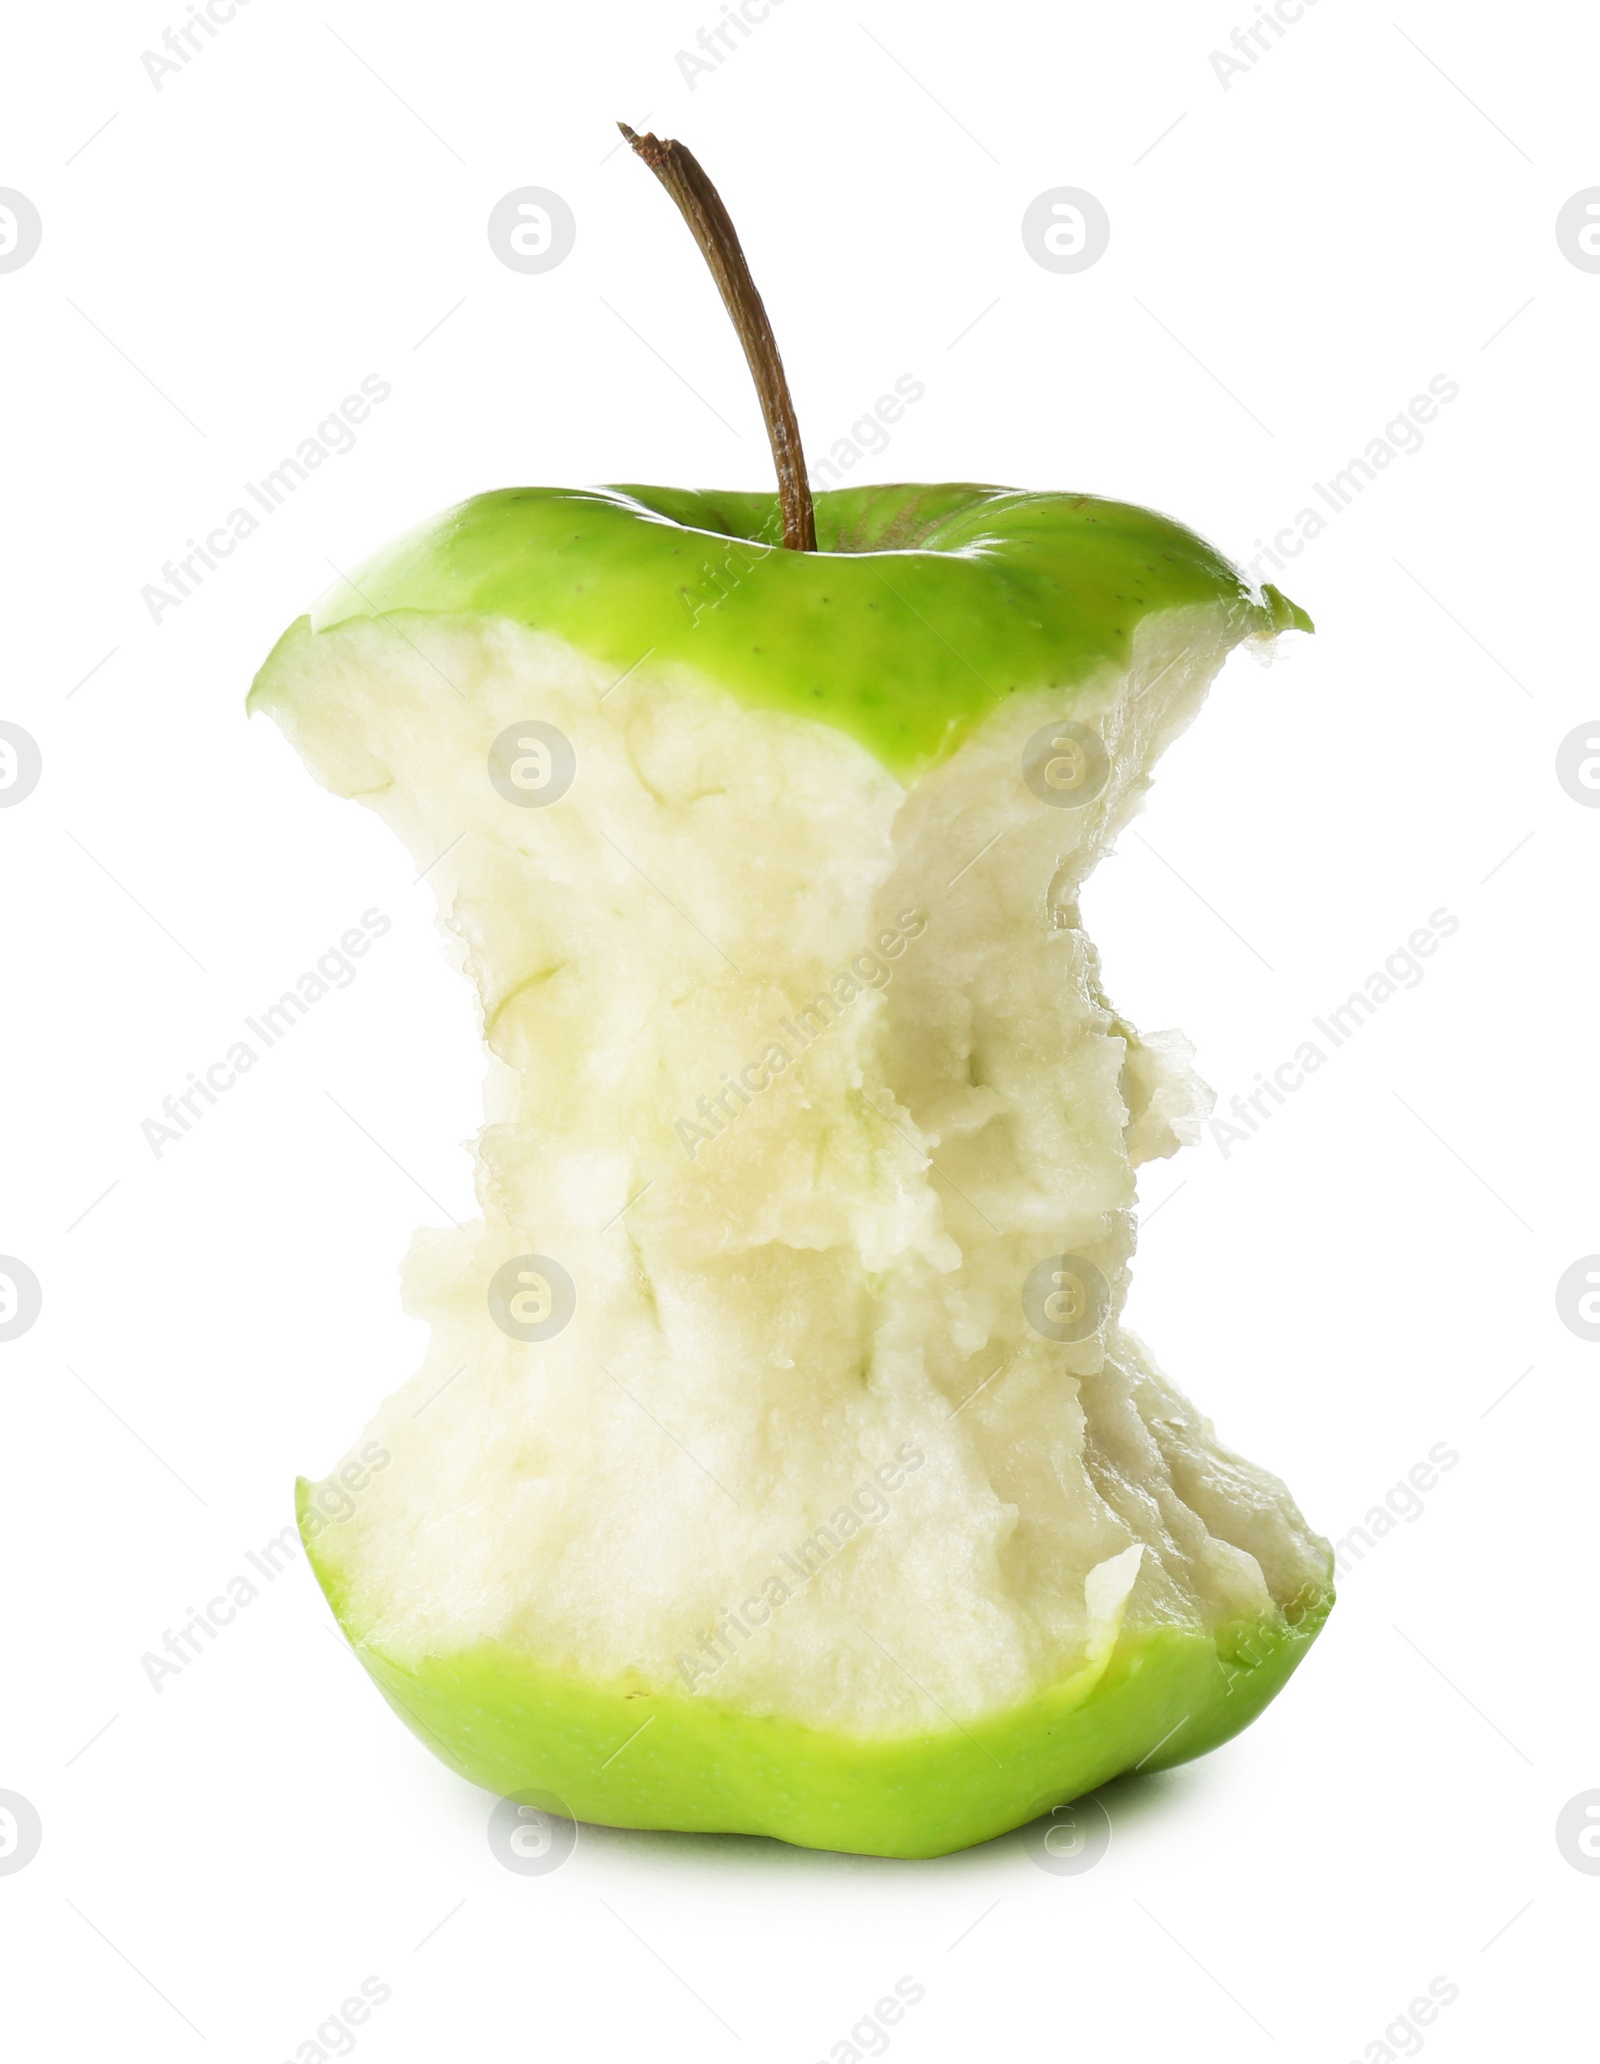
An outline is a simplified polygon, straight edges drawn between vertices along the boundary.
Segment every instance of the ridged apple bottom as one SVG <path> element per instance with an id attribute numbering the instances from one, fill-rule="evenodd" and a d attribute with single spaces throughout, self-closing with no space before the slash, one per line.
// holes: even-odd
<path id="1" fill-rule="evenodd" d="M 1034 1820 L 1134 1767 L 1153 1773 L 1192 1760 L 1241 1732 L 1276 1695 L 1312 1643 L 1332 1604 L 1332 1589 L 1310 1587 L 1293 1622 L 1277 1614 L 1231 1624 L 1210 1636 L 1174 1629 L 1120 1641 L 1102 1658 L 1020 1705 L 957 1726 L 941 1725 L 880 1739 L 832 1732 L 706 1700 L 583 1683 L 498 1643 L 402 1664 L 356 1638 L 353 1650 L 395 1712 L 448 1765 L 476 1785 L 568 1819 L 621 1828 L 764 1835 L 803 1847 L 903 1858 L 933 1857 L 971 1846 Z M 337 1615 L 340 1595 L 317 1570 Z"/>

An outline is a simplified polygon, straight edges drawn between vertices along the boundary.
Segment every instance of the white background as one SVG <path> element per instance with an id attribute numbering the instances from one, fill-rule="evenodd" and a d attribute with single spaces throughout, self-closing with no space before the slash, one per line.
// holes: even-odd
<path id="1" fill-rule="evenodd" d="M 1557 1812 L 1599 1780 L 1589 1582 L 1600 1351 L 1560 1323 L 1556 1279 L 1600 1243 L 1594 1196 L 1594 856 L 1600 819 L 1557 785 L 1557 745 L 1600 707 L 1591 636 L 1598 276 L 1562 257 L 1556 210 L 1600 177 L 1592 110 L 1600 28 L 1583 10 L 1320 3 L 1225 89 L 1209 60 L 1239 19 L 1220 6 L 980 9 L 789 0 L 690 92 L 674 60 L 715 8 L 251 2 L 158 91 L 140 63 L 168 21 L 152 5 L 21 9 L 8 27 L 0 175 L 43 215 L 39 255 L 0 279 L 7 437 L 0 714 L 39 740 L 44 780 L 0 825 L 6 886 L 6 1178 L 0 1244 L 41 1278 L 43 1317 L 0 1352 L 6 1647 L 0 1781 L 38 1809 L 44 1845 L 0 1890 L 14 2055 L 290 2060 L 369 1973 L 393 1989 L 358 2038 L 369 2057 L 825 2058 L 902 1973 L 927 1989 L 892 2039 L 904 2058 L 1380 2059 L 1417 2043 L 1395 2020 L 1439 1976 L 1460 1994 L 1422 2034 L 1441 2060 L 1588 2054 L 1578 1975 L 1600 1888 L 1557 1849 Z M 1026 1832 L 933 1864 L 842 1859 L 754 1841 L 590 1832 L 553 1876 L 509 1875 L 484 1838 L 490 1800 L 434 1763 L 360 1676 L 299 1559 L 182 1677 L 153 1692 L 139 1658 L 287 1522 L 294 1473 L 325 1468 L 421 1354 L 394 1277 L 414 1223 L 467 1213 L 482 1061 L 467 991 L 441 960 L 426 889 L 375 820 L 322 794 L 241 700 L 272 639 L 345 566 L 442 504 L 493 485 L 628 480 L 761 487 L 768 463 L 741 359 L 687 236 L 609 126 L 616 116 L 689 140 L 728 197 L 780 336 L 814 457 L 905 372 L 928 390 L 857 479 L 968 478 L 1103 492 L 1170 510 L 1246 559 L 1440 373 L 1460 396 L 1279 578 L 1319 622 L 1267 673 L 1238 658 L 1085 903 L 1114 997 L 1142 1025 L 1185 1024 L 1226 1103 L 1442 905 L 1458 933 L 1253 1139 L 1147 1170 L 1132 1320 L 1232 1443 L 1282 1474 L 1323 1531 L 1342 1536 L 1439 1441 L 1460 1461 L 1358 1565 L 1312 1658 L 1258 1725 L 1196 1766 L 1111 1788 L 1111 1851 L 1084 1876 L 1046 1875 Z M 157 1160 L 140 1125 L 371 905 L 394 921 L 359 973 Z M 158 626 L 140 592 L 371 372 L 393 386 L 360 435 Z M 502 193 L 532 183 L 562 193 L 579 223 L 572 257 L 533 278 L 497 263 L 484 224 Z M 1034 264 L 1018 233 L 1027 202 L 1056 185 L 1087 187 L 1110 211 L 1108 255 L 1073 277 Z"/>

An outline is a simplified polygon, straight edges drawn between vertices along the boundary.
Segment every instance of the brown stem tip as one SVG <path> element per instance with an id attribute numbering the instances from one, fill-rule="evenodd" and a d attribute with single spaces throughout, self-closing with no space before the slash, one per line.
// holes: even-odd
<path id="1" fill-rule="evenodd" d="M 702 166 L 682 143 L 639 134 L 620 121 L 617 127 L 638 156 L 653 171 L 676 203 L 706 260 L 740 340 L 758 394 L 776 469 L 783 522 L 783 547 L 795 550 L 816 550 L 815 518 L 798 424 L 776 340 L 729 214 Z"/>

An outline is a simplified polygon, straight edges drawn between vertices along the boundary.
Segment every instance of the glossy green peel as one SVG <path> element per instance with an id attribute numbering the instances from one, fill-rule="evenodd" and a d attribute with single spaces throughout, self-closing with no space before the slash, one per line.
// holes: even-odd
<path id="1" fill-rule="evenodd" d="M 635 1686 L 602 1687 L 559 1675 L 502 1643 L 402 1664 L 365 1641 L 310 1532 L 305 1541 L 313 1568 L 358 1657 L 397 1714 L 449 1766 L 478 1785 L 566 1818 L 622 1828 L 763 1834 L 798 1846 L 904 1858 L 933 1857 L 971 1846 L 1034 1820 L 1132 1767 L 1154 1772 L 1182 1764 L 1226 1742 L 1259 1715 L 1301 1661 L 1332 1606 L 1332 1590 L 1312 1591 L 1286 1615 L 1228 1625 L 1209 1639 L 1176 1628 L 1122 1643 L 1043 1695 L 964 1728 L 945 1726 L 895 1738 L 852 1738 L 718 1703 Z M 312 1485 L 296 1486 L 303 1529 Z"/>
<path id="2" fill-rule="evenodd" d="M 407 614 L 498 616 L 563 639 L 622 675 L 646 660 L 657 671 L 679 666 L 710 678 L 751 706 L 811 717 L 847 732 L 905 781 L 946 755 L 991 711 L 1017 692 L 1079 684 L 1105 666 L 1126 667 L 1136 627 L 1152 613 L 1198 604 L 1220 604 L 1239 639 L 1311 623 L 1269 585 L 1259 599 L 1221 556 L 1193 532 L 1154 512 L 1092 497 L 955 484 L 848 489 L 816 497 L 817 553 L 789 551 L 768 542 L 782 530 L 774 496 L 636 487 L 502 490 L 460 504 L 396 542 L 319 602 L 309 621 L 315 633 L 364 617 L 403 619 Z"/>

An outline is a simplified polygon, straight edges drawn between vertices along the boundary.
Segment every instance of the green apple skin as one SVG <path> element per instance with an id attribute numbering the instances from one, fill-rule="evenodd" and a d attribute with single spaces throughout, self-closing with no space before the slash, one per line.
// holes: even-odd
<path id="1" fill-rule="evenodd" d="M 1006 1833 L 1134 1768 L 1154 1772 L 1191 1760 L 1230 1739 L 1258 1716 L 1301 1661 L 1334 1603 L 1332 1585 L 1293 1604 L 1293 1615 L 1231 1624 L 1208 1636 L 1178 1629 L 1118 1642 L 1108 1653 L 1034 1699 L 976 1721 L 895 1737 L 852 1737 L 645 1685 L 599 1685 L 554 1673 L 501 1643 L 400 1663 L 364 1639 L 307 1523 L 311 1483 L 296 1485 L 301 1530 L 313 1571 L 362 1664 L 396 1713 L 444 1763 L 477 1785 L 569 1819 L 622 1828 L 764 1835 L 801 1847 L 908 1859 L 940 1856 Z"/>
<path id="2" fill-rule="evenodd" d="M 270 699 L 274 662 L 290 643 L 360 617 L 388 619 L 410 614 L 502 617 L 562 639 L 623 675 L 648 657 L 654 668 L 691 667 L 752 706 L 806 716 L 846 731 L 904 781 L 946 755 L 1008 693 L 1080 684 L 1105 665 L 1126 666 L 1136 625 L 1148 614 L 1192 604 L 1222 604 L 1241 638 L 1312 624 L 1270 585 L 1258 599 L 1235 569 L 1196 534 L 1152 511 L 1082 495 L 945 483 L 844 490 L 816 497 L 819 551 L 801 553 L 764 543 L 782 530 L 773 496 L 635 487 L 499 490 L 455 506 L 388 547 L 287 632 L 252 689 L 252 705 Z"/>
<path id="3" fill-rule="evenodd" d="M 272 701 L 275 671 L 306 639 L 358 618 L 497 616 L 562 639 L 622 674 L 649 657 L 654 669 L 692 668 L 751 706 L 805 716 L 842 729 L 906 783 L 949 753 L 1008 693 L 1075 685 L 1128 662 L 1136 625 L 1156 611 L 1220 603 L 1238 639 L 1312 624 L 1270 585 L 1257 597 L 1231 565 L 1194 533 L 1155 512 L 1091 497 L 953 484 L 845 490 L 817 497 L 818 552 L 782 551 L 774 497 L 635 487 L 502 490 L 460 504 L 391 545 L 287 631 L 255 680 L 251 707 Z M 318 1549 L 302 1479 L 298 1513 L 308 1555 L 336 1617 L 385 1699 L 442 1761 L 476 1784 L 568 1817 L 616 1827 L 763 1834 L 800 1846 L 905 1858 L 945 1855 L 1015 1828 L 1133 1768 L 1155 1771 L 1190 1760 L 1236 1735 L 1269 1703 L 1304 1656 L 1333 1604 L 1332 1582 L 1258 1622 L 1128 1637 L 1041 1696 L 974 1722 L 890 1738 L 827 1732 L 642 1683 L 603 1685 L 566 1677 L 499 1643 L 404 1663 L 370 1644 Z"/>

